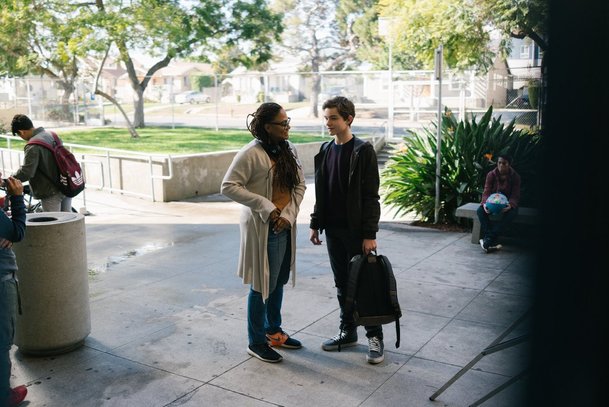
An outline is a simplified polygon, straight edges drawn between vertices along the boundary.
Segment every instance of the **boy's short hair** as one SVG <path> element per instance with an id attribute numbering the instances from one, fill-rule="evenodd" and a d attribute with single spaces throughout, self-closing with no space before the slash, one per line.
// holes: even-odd
<path id="1" fill-rule="evenodd" d="M 497 159 L 502 158 L 507 161 L 511 166 L 512 162 L 512 156 L 506 153 L 501 152 L 501 153 L 498 154 Z"/>
<path id="2" fill-rule="evenodd" d="M 349 115 L 355 118 L 355 108 L 353 103 L 348 98 L 341 96 L 337 96 L 325 101 L 322 106 L 322 109 L 331 108 L 337 108 L 338 112 L 344 120 L 347 120 Z"/>
<path id="3" fill-rule="evenodd" d="M 32 121 L 26 115 L 18 114 L 13 117 L 11 124 L 11 130 L 13 135 L 18 135 L 18 130 L 28 130 L 34 128 Z"/>

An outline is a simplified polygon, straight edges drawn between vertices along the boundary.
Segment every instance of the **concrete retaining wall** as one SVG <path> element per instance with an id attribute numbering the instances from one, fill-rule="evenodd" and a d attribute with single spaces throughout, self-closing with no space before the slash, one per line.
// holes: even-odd
<path id="1" fill-rule="evenodd" d="M 171 171 L 167 158 L 162 156 L 151 156 L 150 158 L 139 156 L 117 155 L 116 151 L 110 156 L 98 154 L 75 154 L 85 170 L 87 188 L 99 188 L 142 197 L 151 200 L 167 202 L 203 195 L 219 194 L 221 182 L 237 151 L 222 152 L 189 155 L 171 156 Z M 297 145 L 298 155 L 306 176 L 313 176 L 314 168 L 313 158 L 319 150 L 322 141 Z M 7 164 L 8 155 L 12 156 L 12 171 L 2 171 L 7 174 L 16 171 L 20 162 L 17 152 L 8 153 L 4 150 L 4 163 Z M 384 146 L 384 138 L 369 139 L 374 145 L 377 152 Z M 156 178 L 151 180 L 150 173 Z M 325 136 L 324 141 L 330 140 Z"/>

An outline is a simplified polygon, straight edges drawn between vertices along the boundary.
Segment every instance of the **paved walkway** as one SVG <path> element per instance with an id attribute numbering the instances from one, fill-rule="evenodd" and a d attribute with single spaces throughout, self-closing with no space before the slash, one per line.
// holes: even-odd
<path id="1" fill-rule="evenodd" d="M 313 187 L 309 185 L 299 219 L 296 287 L 286 286 L 283 328 L 305 344 L 302 350 L 280 350 L 285 359 L 279 364 L 266 364 L 247 355 L 246 298 L 248 289 L 236 275 L 239 206 L 216 195 L 191 202 L 152 203 L 140 199 L 87 190 L 86 234 L 89 270 L 92 331 L 81 348 L 62 355 L 37 358 L 24 356 L 13 347 L 13 384 L 27 383 L 29 406 L 148 406 L 468 406 L 522 370 L 527 361 L 527 343 L 485 357 L 432 403 L 430 396 L 528 309 L 533 278 L 525 248 L 507 245 L 499 252 L 487 255 L 469 241 L 469 233 L 443 232 L 394 221 L 385 209 L 378 238 L 379 252 L 389 257 L 397 277 L 398 294 L 404 315 L 401 324 L 401 347 L 395 348 L 395 325 L 384 325 L 386 353 L 385 362 L 375 366 L 366 363 L 367 340 L 361 327 L 359 345 L 339 352 L 324 352 L 319 344 L 338 330 L 338 309 L 325 246 L 312 246 L 308 240 L 308 216 L 312 207 Z M 490 399 L 484 406 L 521 406 L 525 382 L 518 382 Z M 522 327 L 509 337 L 520 334 L 527 328 Z"/>

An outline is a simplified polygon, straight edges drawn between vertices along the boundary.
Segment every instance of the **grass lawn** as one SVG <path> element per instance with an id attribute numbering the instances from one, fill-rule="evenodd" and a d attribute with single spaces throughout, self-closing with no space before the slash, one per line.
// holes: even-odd
<path id="1" fill-rule="evenodd" d="M 141 138 L 133 139 L 125 128 L 117 128 L 106 127 L 102 128 L 66 130 L 59 133 L 60 137 L 66 143 L 150 153 L 171 154 L 185 154 L 235 150 L 240 148 L 253 139 L 249 132 L 240 130 L 221 129 L 218 131 L 193 127 L 172 128 L 161 128 L 149 127 L 137 130 Z M 310 133 L 290 132 L 290 141 L 296 144 L 318 141 L 329 138 Z M 13 141 L 11 146 L 15 149 L 23 149 L 23 143 Z M 78 152 L 82 152 L 79 148 Z"/>

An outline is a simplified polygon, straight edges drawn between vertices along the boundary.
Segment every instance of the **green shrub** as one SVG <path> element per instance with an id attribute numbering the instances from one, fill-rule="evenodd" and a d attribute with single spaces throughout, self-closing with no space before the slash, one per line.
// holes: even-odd
<path id="1" fill-rule="evenodd" d="M 531 80 L 528 84 L 528 88 L 529 102 L 531 106 L 533 109 L 537 109 L 538 105 L 540 86 L 540 84 L 538 80 Z"/>
<path id="2" fill-rule="evenodd" d="M 476 122 L 475 118 L 458 122 L 450 111 L 446 110 L 442 120 L 440 195 L 441 204 L 439 218 L 440 223 L 459 223 L 454 214 L 457 207 L 468 202 L 479 202 L 482 194 L 486 174 L 495 167 L 495 157 L 502 152 L 510 154 L 513 158 L 512 166 L 522 177 L 521 202 L 522 206 L 534 206 L 535 196 L 536 172 L 540 147 L 540 138 L 536 133 L 515 129 L 513 121 L 505 127 L 499 120 L 492 118 L 492 107 Z M 384 203 L 396 209 L 398 214 L 406 212 L 413 212 L 424 221 L 435 220 L 435 194 L 437 135 L 437 123 L 433 123 L 432 128 L 425 128 L 418 132 L 412 132 L 404 138 L 404 144 L 394 152 L 382 174 L 383 199 Z"/>

